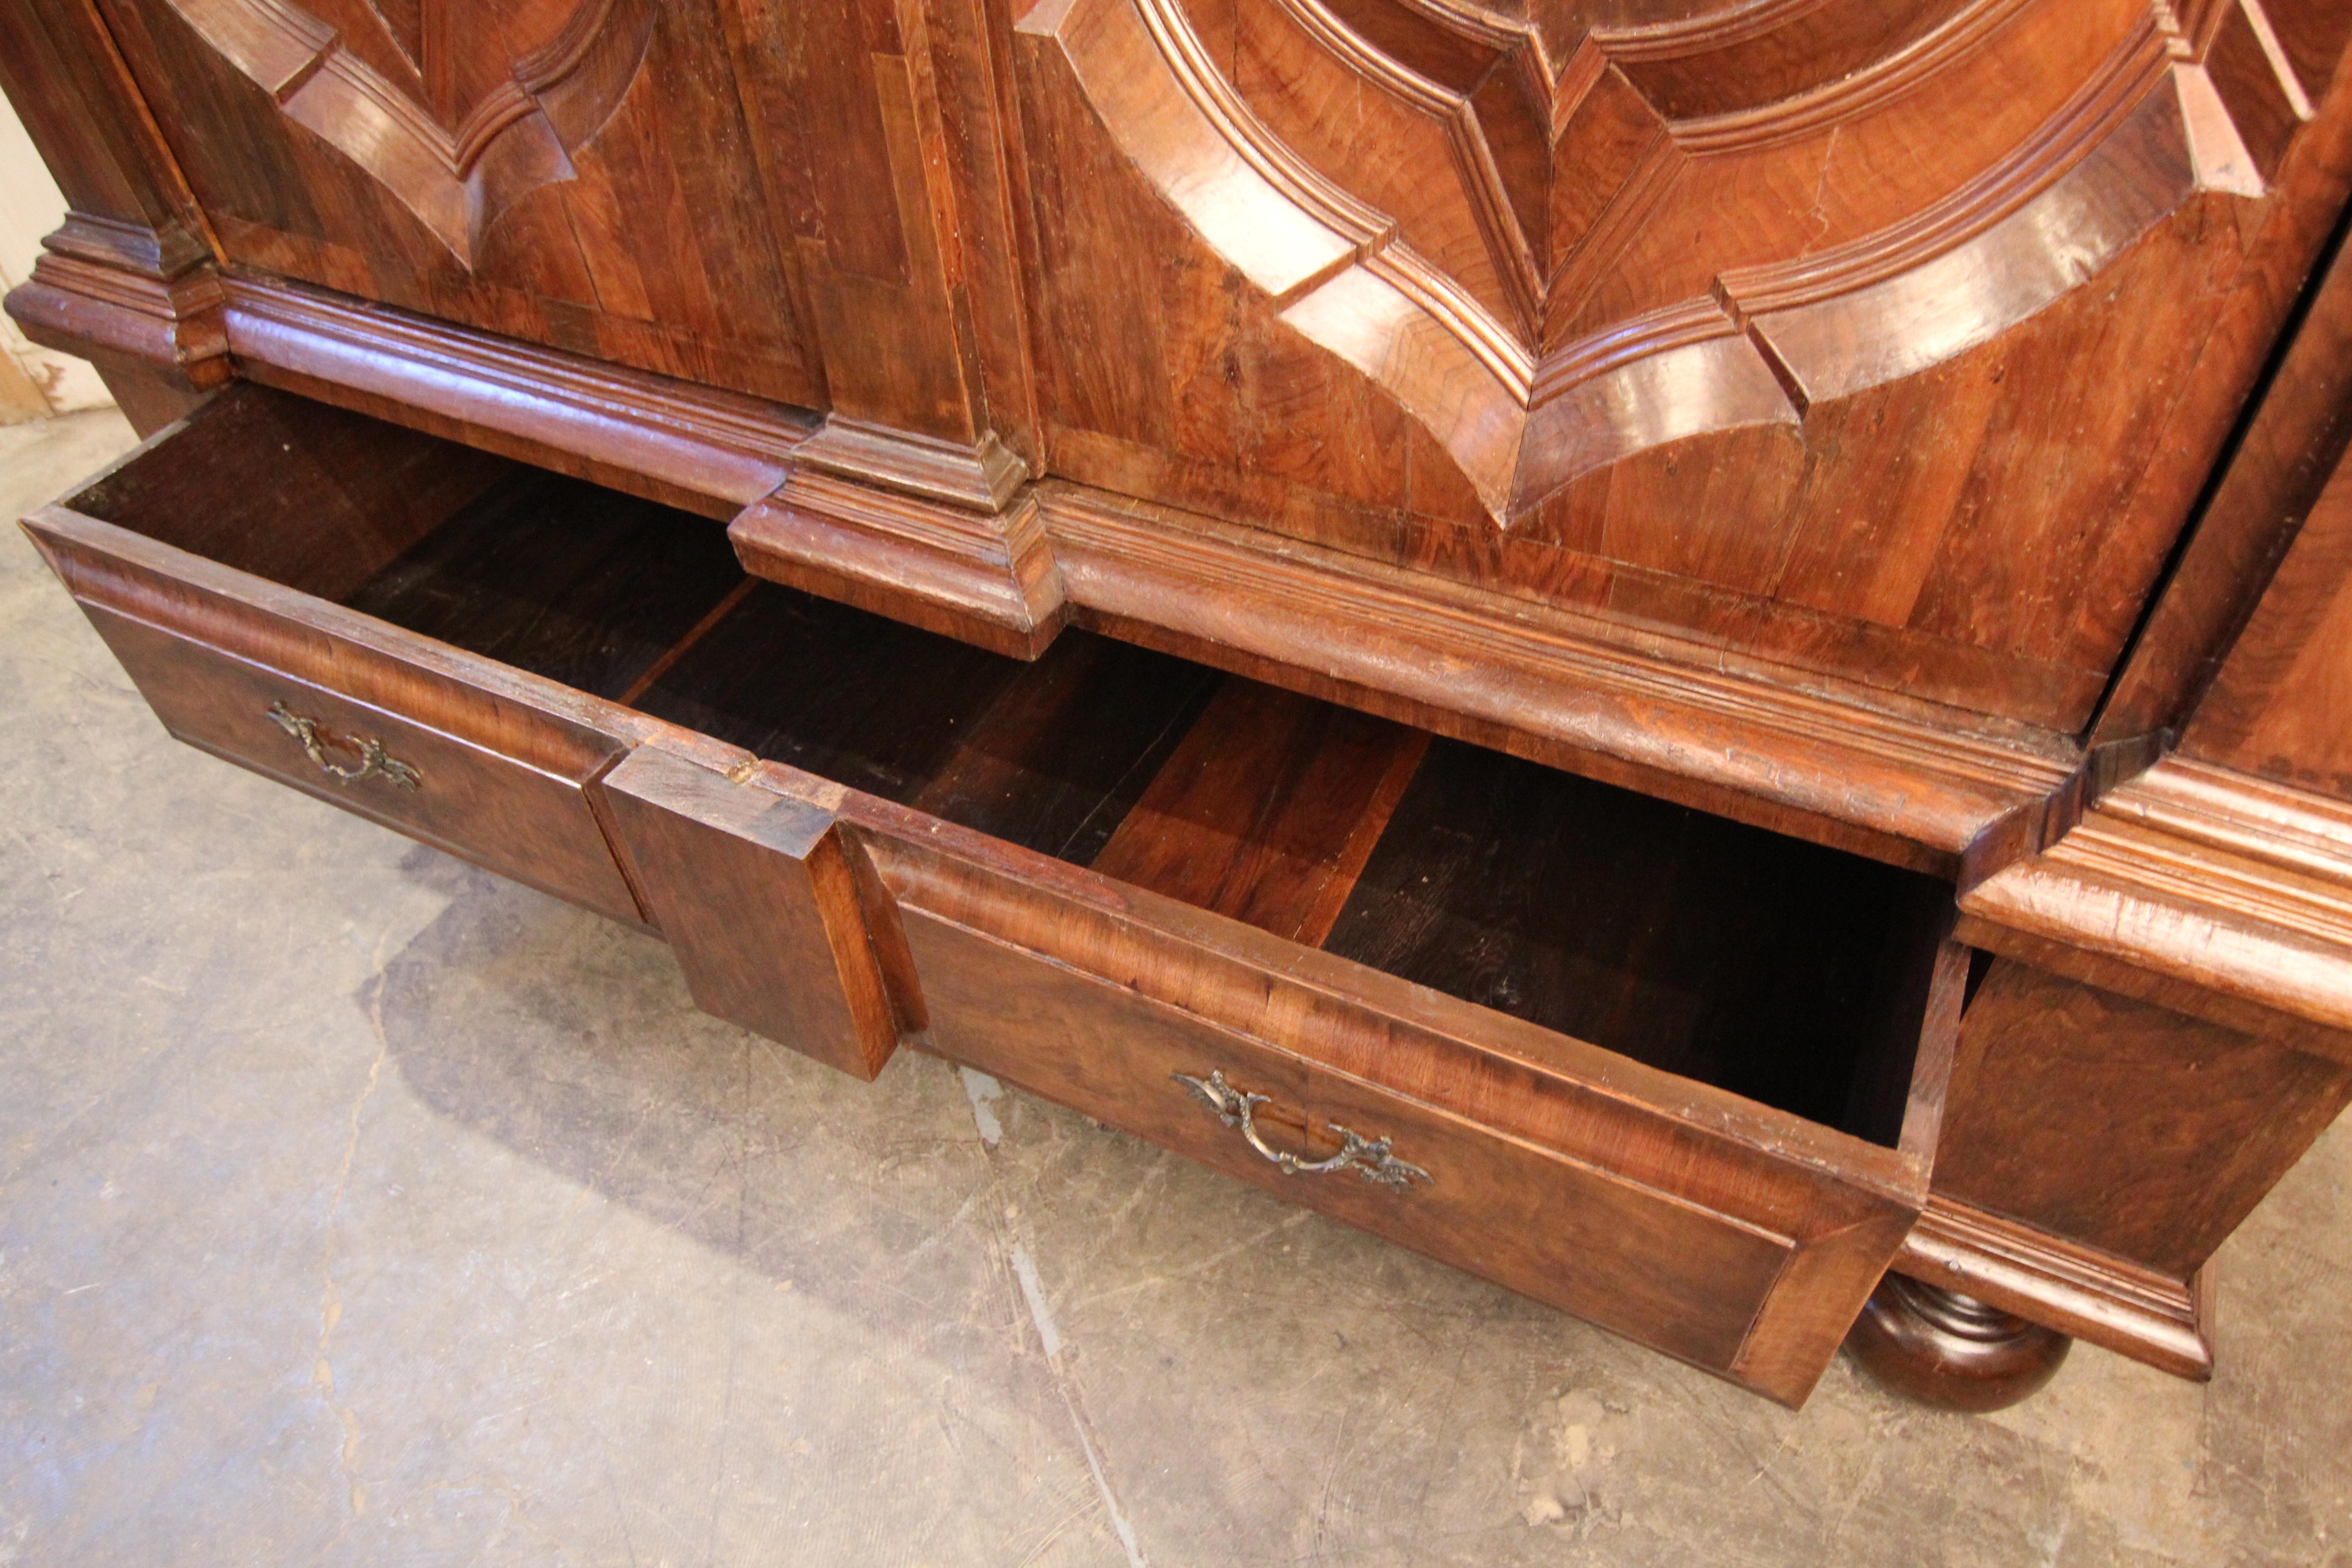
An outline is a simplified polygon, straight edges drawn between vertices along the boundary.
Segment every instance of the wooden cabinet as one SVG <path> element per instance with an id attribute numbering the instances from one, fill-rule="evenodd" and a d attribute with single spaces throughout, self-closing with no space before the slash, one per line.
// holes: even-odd
<path id="1" fill-rule="evenodd" d="M 2352 270 L 2331 253 L 2352 185 L 2351 7 L 2330 0 L 847 0 L 358 5 L 341 0 L 0 0 L 0 74 L 75 208 L 9 309 L 35 336 L 98 360 L 155 442 L 27 524 L 169 728 L 191 742 L 669 940 L 702 1005 L 867 1079 L 905 1042 L 984 1069 L 1788 1401 L 1801 1401 L 1887 1267 L 2196 1376 L 2210 1363 L 2199 1270 L 2352 1089 L 2352 781 L 2339 709 Z M 2174 1087 L 2227 1083 L 2194 1116 L 2168 1109 Z"/>

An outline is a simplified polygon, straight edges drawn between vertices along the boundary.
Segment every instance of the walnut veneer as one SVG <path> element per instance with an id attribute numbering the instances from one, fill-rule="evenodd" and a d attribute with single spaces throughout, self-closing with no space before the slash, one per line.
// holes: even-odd
<path id="1" fill-rule="evenodd" d="M 73 206 L 8 310 L 37 340 L 93 357 L 151 444 L 26 524 L 168 727 L 191 742 L 668 940 L 701 1005 L 869 1079 L 906 1043 L 984 1069 L 1795 1404 L 1891 1266 L 1871 1352 L 1920 1390 L 2032 1384 L 1927 1364 L 1983 1324 L 2041 1324 L 2198 1377 L 2211 1366 L 2206 1259 L 2352 1096 L 2352 262 L 2338 254 L 2352 163 L 2343 0 L 0 0 L 0 77 Z"/>

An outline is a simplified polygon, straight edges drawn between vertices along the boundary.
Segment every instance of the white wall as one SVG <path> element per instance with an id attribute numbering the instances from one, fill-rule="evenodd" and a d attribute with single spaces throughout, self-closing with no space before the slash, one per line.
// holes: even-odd
<path id="1" fill-rule="evenodd" d="M 0 98 L 0 289 L 12 288 L 28 278 L 43 236 L 62 223 L 65 201 L 40 160 L 13 108 Z M 11 321 L 0 316 L 0 422 L 107 405 L 112 401 L 94 370 L 85 362 L 30 343 Z"/>

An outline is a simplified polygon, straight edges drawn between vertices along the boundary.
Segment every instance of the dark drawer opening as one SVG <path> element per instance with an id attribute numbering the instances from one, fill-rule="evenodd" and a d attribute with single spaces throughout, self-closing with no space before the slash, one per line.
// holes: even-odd
<path id="1" fill-rule="evenodd" d="M 721 529 L 706 519 L 297 398 L 242 387 L 203 409 L 181 435 L 71 498 L 73 509 L 875 795 L 1889 1147 L 1895 1146 L 1952 889 L 1931 879 L 1484 750 L 1077 629 L 1028 664 L 742 574 Z"/>
<path id="2" fill-rule="evenodd" d="M 1927 877 L 1616 788 L 1082 631 L 1066 632 L 1033 665 L 762 583 L 638 697 L 643 710 L 878 795 L 1894 1148 L 1952 889 Z"/>
<path id="3" fill-rule="evenodd" d="M 134 458 L 66 501 L 71 510 L 609 700 L 626 701 L 665 656 L 730 595 L 749 587 L 720 528 L 706 519 L 308 400 L 243 384 L 210 402 L 163 445 Z"/>

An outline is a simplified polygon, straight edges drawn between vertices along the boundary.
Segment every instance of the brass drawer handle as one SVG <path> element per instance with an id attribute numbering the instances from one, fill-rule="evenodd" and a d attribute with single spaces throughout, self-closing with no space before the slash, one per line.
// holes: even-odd
<path id="1" fill-rule="evenodd" d="M 340 749 L 356 750 L 360 757 L 356 765 L 339 765 L 328 755 L 328 743 L 321 736 L 319 721 L 294 713 L 282 701 L 274 703 L 267 715 L 284 731 L 298 742 L 310 760 L 327 775 L 347 785 L 373 777 L 382 777 L 397 788 L 413 792 L 420 787 L 421 778 L 416 769 L 390 756 L 381 740 L 371 738 L 350 737 L 344 740 Z"/>
<path id="2" fill-rule="evenodd" d="M 1403 1193 L 1414 1179 L 1434 1181 L 1426 1170 L 1394 1157 L 1387 1136 L 1373 1142 L 1333 1122 L 1329 1129 L 1344 1141 L 1340 1152 L 1317 1163 L 1268 1144 L 1255 1126 L 1254 1109 L 1268 1102 L 1268 1097 L 1237 1090 L 1226 1082 L 1221 1070 L 1213 1071 L 1206 1081 L 1180 1072 L 1171 1076 L 1189 1088 L 1214 1110 L 1226 1126 L 1238 1128 L 1253 1149 L 1288 1175 L 1318 1174 L 1351 1168 L 1363 1179 Z"/>

